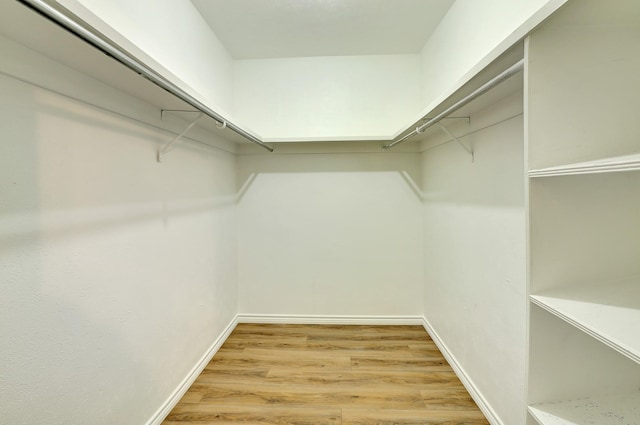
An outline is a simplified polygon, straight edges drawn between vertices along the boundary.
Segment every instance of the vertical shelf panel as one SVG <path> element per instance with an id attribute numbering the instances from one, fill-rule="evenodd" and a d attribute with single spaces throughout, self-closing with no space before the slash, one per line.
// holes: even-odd
<path id="1" fill-rule="evenodd" d="M 640 108 L 640 48 L 640 3 L 636 0 L 617 0 L 613 2 L 603 2 L 599 0 L 571 0 L 530 36 L 528 69 L 529 121 L 530 152 L 529 161 L 530 169 L 538 169 L 640 152 L 637 113 Z"/>

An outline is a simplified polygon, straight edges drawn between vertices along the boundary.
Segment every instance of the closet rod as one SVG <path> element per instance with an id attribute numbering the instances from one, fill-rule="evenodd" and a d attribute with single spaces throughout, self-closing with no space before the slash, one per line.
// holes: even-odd
<path id="1" fill-rule="evenodd" d="M 58 25 L 64 28 L 142 76 L 186 103 L 218 122 L 226 122 L 226 127 L 250 141 L 272 152 L 273 148 L 265 144 L 259 139 L 221 116 L 207 106 L 167 79 L 137 59 L 121 48 L 104 39 L 99 35 L 84 27 L 79 23 L 48 4 L 43 0 L 17 0 L 34 10 Z"/>
<path id="2" fill-rule="evenodd" d="M 436 124 L 454 112 L 477 98 L 524 69 L 524 59 L 522 59 L 468 95 L 440 113 L 401 138 L 383 146 L 383 149 L 387 150 L 405 141 L 414 136 L 423 132 L 430 127 Z"/>

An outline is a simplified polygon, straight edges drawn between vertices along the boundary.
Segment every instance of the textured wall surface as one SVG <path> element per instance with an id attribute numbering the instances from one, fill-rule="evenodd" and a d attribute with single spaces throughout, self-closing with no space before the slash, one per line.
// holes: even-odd
<path id="1" fill-rule="evenodd" d="M 407 180 L 419 175 L 419 156 L 415 154 L 344 154 L 264 155 L 239 157 L 239 183 L 250 182 L 238 205 L 239 247 L 239 313 L 318 315 L 418 316 L 423 313 L 420 298 L 422 277 L 420 227 L 420 200 Z"/>
<path id="2" fill-rule="evenodd" d="M 483 121 L 482 113 L 496 114 L 496 109 L 504 108 L 503 117 L 515 116 L 460 139 L 472 146 L 475 152 L 475 163 L 455 141 L 423 152 L 424 216 L 424 266 L 425 274 L 424 301 L 425 317 L 490 407 L 504 424 L 523 424 L 525 419 L 526 285 L 523 132 L 522 97 L 516 97 L 515 102 L 507 100 L 499 105 L 491 105 L 491 110 L 472 115 L 471 122 Z"/>
<path id="3" fill-rule="evenodd" d="M 154 158 L 157 148 L 171 139 L 171 134 L 2 75 L 0 81 L 0 274 L 0 421 L 4 424 L 144 424 L 160 407 L 236 314 L 236 273 L 235 162 L 233 154 L 192 143 L 183 143 L 159 165 Z M 73 83 L 90 94 L 102 86 L 42 59 L 18 64 L 33 74 L 38 69 L 63 85 Z M 126 105 L 137 104 L 131 99 L 112 90 L 103 92 L 95 101 Z M 5 48 L 3 66 L 10 60 Z"/>

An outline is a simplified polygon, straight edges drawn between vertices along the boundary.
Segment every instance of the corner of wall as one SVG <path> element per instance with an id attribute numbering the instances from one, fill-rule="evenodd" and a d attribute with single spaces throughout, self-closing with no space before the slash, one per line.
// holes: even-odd
<path id="1" fill-rule="evenodd" d="M 205 368 L 222 346 L 239 322 L 237 314 L 230 322 L 220 335 L 213 343 L 166 400 L 147 422 L 146 425 L 161 425 L 170 412 L 178 403 Z"/>
<path id="2" fill-rule="evenodd" d="M 422 324 L 426 331 L 434 342 L 467 390 L 482 412 L 489 421 L 491 425 L 505 425 L 474 382 L 453 354 L 427 319 L 424 316 Z"/>

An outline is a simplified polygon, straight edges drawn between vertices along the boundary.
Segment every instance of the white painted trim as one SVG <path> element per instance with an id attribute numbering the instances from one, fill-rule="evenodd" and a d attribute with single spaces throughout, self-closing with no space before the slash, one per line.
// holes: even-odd
<path id="1" fill-rule="evenodd" d="M 239 314 L 237 317 L 239 323 L 256 323 L 279 324 L 299 324 L 356 325 L 421 325 L 424 319 L 420 316 L 361 316 L 347 315 L 343 316 L 339 315 L 289 315 L 267 314 Z"/>
<path id="2" fill-rule="evenodd" d="M 463 368 L 459 363 L 435 330 L 424 317 L 421 322 L 423 326 L 456 374 L 491 425 L 505 425 L 482 394 Z"/>
<path id="3" fill-rule="evenodd" d="M 198 362 L 181 382 L 169 397 L 153 415 L 146 425 L 160 425 L 188 390 L 210 361 L 227 339 L 238 323 L 238 316 L 236 315 L 220 335 L 201 358 Z"/>
<path id="4" fill-rule="evenodd" d="M 636 171 L 640 170 L 640 154 L 629 155 L 570 164 L 528 171 L 529 177 L 548 177 L 570 175 L 575 175 L 601 173 L 619 172 L 628 171 Z"/>

